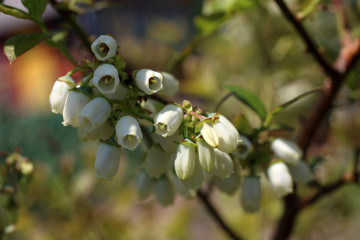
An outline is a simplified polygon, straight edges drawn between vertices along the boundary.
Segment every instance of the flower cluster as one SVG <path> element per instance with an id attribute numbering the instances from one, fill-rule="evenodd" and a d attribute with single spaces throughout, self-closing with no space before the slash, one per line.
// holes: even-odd
<path id="1" fill-rule="evenodd" d="M 249 138 L 239 133 L 237 129 L 226 117 L 219 113 L 207 112 L 192 106 L 191 102 L 184 100 L 181 104 L 174 102 L 159 101 L 159 96 L 166 99 L 175 95 L 179 88 L 179 81 L 171 74 L 147 69 L 137 70 L 127 73 L 123 59 L 117 52 L 118 47 L 114 38 L 103 34 L 90 46 L 95 56 L 93 61 L 85 60 L 76 68 L 56 81 L 50 95 L 50 104 L 53 112 L 62 114 L 64 127 L 70 125 L 78 129 L 81 140 L 100 140 L 94 166 L 97 177 L 110 180 L 117 174 L 122 148 L 133 152 L 142 143 L 148 151 L 136 178 L 136 187 L 140 200 L 154 194 L 162 205 L 172 204 L 177 192 L 186 197 L 192 197 L 204 182 L 211 182 L 224 192 L 231 194 L 241 187 L 241 202 L 246 212 L 258 211 L 261 200 L 261 187 L 257 164 L 256 148 L 260 146 L 254 136 Z M 271 144 L 261 144 L 276 161 L 267 161 L 267 175 L 274 189 L 280 197 L 292 192 L 292 180 L 301 183 L 307 183 L 311 178 L 311 173 L 306 164 L 300 161 L 302 151 L 293 143 L 284 139 L 274 139 Z M 78 85 L 71 76 L 77 71 L 81 71 L 85 77 Z M 240 170 L 249 172 L 240 184 Z M 148 141 L 143 141 L 143 133 Z"/>

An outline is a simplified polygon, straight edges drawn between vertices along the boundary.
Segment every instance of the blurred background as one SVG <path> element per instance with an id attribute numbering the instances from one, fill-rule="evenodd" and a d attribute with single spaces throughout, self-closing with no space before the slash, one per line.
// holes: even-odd
<path id="1" fill-rule="evenodd" d="M 97 142 L 80 142 L 75 128 L 62 126 L 62 116 L 51 113 L 48 99 L 52 86 L 56 79 L 71 70 L 74 66 L 54 48 L 42 43 L 21 56 L 11 64 L 0 50 L 0 150 L 2 164 L 6 154 L 18 150 L 35 164 L 33 175 L 17 193 L 14 206 L 10 208 L 4 195 L 0 196 L 6 216 L 6 223 L 11 225 L 5 239 L 203 239 L 228 239 L 226 234 L 219 228 L 197 199 L 184 199 L 178 195 L 173 205 L 163 208 L 153 196 L 144 201 L 138 201 L 135 190 L 134 179 L 136 166 L 144 159 L 145 154 L 140 147 L 133 153 L 124 151 L 120 164 L 120 170 L 112 182 L 96 179 L 93 167 L 96 151 Z M 192 53 L 171 71 L 180 81 L 180 91 L 175 100 L 179 102 L 186 98 L 204 109 L 213 111 L 217 103 L 228 93 L 222 86 L 229 85 L 238 85 L 255 93 L 262 99 L 268 111 L 306 91 L 324 85 L 325 78 L 318 66 L 306 52 L 303 44 L 290 25 L 286 22 L 273 1 L 267 0 L 254 1 L 250 0 L 153 0 L 149 1 L 133 0 L 115 1 L 83 1 L 94 3 L 93 7 L 78 6 L 78 22 L 93 39 L 102 34 L 112 33 L 120 47 L 120 52 L 131 69 L 148 68 L 163 71 L 185 47 L 191 46 Z M 351 74 L 336 103 L 336 107 L 329 117 L 310 152 L 311 159 L 321 160 L 313 171 L 323 184 L 336 179 L 348 168 L 360 139 L 360 120 L 358 94 L 360 71 L 358 66 Z M 304 211 L 299 217 L 292 239 L 358 239 L 360 222 L 360 190 L 358 186 L 346 186 Z M 272 192 L 264 176 L 262 207 L 259 213 L 250 215 L 243 212 L 240 205 L 239 191 L 230 196 L 215 189 L 211 199 L 232 228 L 247 239 L 269 239 L 282 210 L 281 202 Z M 334 61 L 341 45 L 341 32 L 338 21 L 339 17 L 331 1 L 323 1 L 303 23 L 316 41 L 320 44 L 330 60 Z M 286 127 L 285 136 L 292 138 L 317 98 L 316 94 L 301 101 L 277 116 L 274 123 Z M 78 62 L 90 55 L 67 23 L 49 6 L 43 16 L 47 27 L 53 31 L 68 30 L 67 46 Z M 0 44 L 1 50 L 6 39 L 17 34 L 40 31 L 35 25 L 0 13 Z M 232 119 L 245 118 L 249 128 L 258 127 L 260 123 L 255 114 L 233 98 L 221 105 L 220 112 Z M 343 4 L 355 37 L 360 35 L 360 1 L 344 0 Z M 294 12 L 301 12 L 308 2 L 292 0 L 288 2 Z M 205 16 L 216 16 L 222 14 L 228 16 L 219 20 L 221 24 L 213 26 Z M 21 7 L 20 0 L 4 0 L 5 4 Z M 232 11 L 235 2 L 242 6 Z"/>

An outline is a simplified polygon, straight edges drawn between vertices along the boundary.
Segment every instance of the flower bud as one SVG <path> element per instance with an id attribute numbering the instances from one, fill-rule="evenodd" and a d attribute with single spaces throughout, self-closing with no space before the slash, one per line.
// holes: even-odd
<path id="1" fill-rule="evenodd" d="M 231 153 L 235 151 L 237 146 L 237 144 L 240 138 L 240 136 L 237 130 L 233 125 L 227 118 L 222 115 L 219 115 L 219 119 L 213 126 L 217 135 L 219 139 L 219 143 L 217 147 L 220 150 L 227 153 Z"/>
<path id="2" fill-rule="evenodd" d="M 207 143 L 203 138 L 197 138 L 197 145 L 199 161 L 201 166 L 203 170 L 207 172 L 211 172 L 213 170 L 215 163 L 215 157 L 214 148 L 213 148 L 209 145 Z"/>
<path id="3" fill-rule="evenodd" d="M 276 162 L 272 164 L 271 164 L 267 171 L 268 177 L 271 184 L 274 190 L 279 197 L 282 197 L 288 194 L 293 192 L 293 184 L 292 179 L 287 166 L 286 166 L 284 162 Z"/>
<path id="4" fill-rule="evenodd" d="M 155 195 L 160 203 L 164 206 L 166 206 L 173 203 L 175 196 L 175 187 L 174 185 L 168 177 L 163 177 L 157 181 L 156 182 L 154 187 L 154 191 Z"/>
<path id="5" fill-rule="evenodd" d="M 292 141 L 285 139 L 279 138 L 275 138 L 271 144 L 271 149 L 274 153 L 276 157 L 285 161 L 286 163 L 291 164 L 297 164 L 302 156 L 302 150 Z"/>
<path id="6" fill-rule="evenodd" d="M 194 190 L 200 188 L 201 185 L 203 181 L 203 171 L 198 160 L 199 160 L 197 156 L 198 155 L 195 155 L 196 159 L 195 160 L 195 167 L 194 171 L 190 177 L 184 180 L 181 180 L 184 185 L 189 188 Z"/>
<path id="7" fill-rule="evenodd" d="M 84 127 L 82 127 L 78 128 L 78 134 L 79 138 L 83 141 L 95 140 L 99 138 L 104 141 L 110 138 L 114 130 L 114 128 L 107 120 L 104 124 L 90 131 L 88 131 L 88 129 Z"/>
<path id="8" fill-rule="evenodd" d="M 111 104 L 105 99 L 105 98 L 99 97 L 93 99 L 84 106 L 81 111 L 80 116 L 80 122 L 83 128 L 84 127 L 87 131 L 91 131 L 101 126 L 106 122 L 110 115 L 112 110 Z"/>
<path id="9" fill-rule="evenodd" d="M 179 88 L 179 82 L 172 74 L 165 72 L 161 72 L 161 73 L 163 77 L 163 89 L 158 92 L 159 95 L 165 97 L 172 97 L 178 92 Z"/>
<path id="10" fill-rule="evenodd" d="M 153 189 L 154 182 L 153 181 L 147 174 L 145 170 L 140 170 L 136 178 L 136 184 L 135 182 L 137 193 L 138 195 L 141 200 L 145 199 L 149 197 Z"/>
<path id="11" fill-rule="evenodd" d="M 206 122 L 204 122 L 201 127 L 201 129 L 200 131 L 204 139 L 208 144 L 209 145 L 214 148 L 218 147 L 219 143 L 219 139 L 216 132 L 214 128 L 210 123 Z"/>
<path id="12" fill-rule="evenodd" d="M 214 149 L 215 157 L 215 163 L 214 168 L 212 172 L 213 174 L 221 179 L 223 179 L 229 176 L 233 172 L 234 168 L 233 160 L 231 159 L 230 155 L 217 149 Z"/>
<path id="13" fill-rule="evenodd" d="M 290 173 L 293 179 L 296 183 L 304 185 L 311 181 L 312 179 L 312 173 L 308 165 L 303 161 L 299 161 L 298 163 L 294 165 L 290 164 L 288 166 Z"/>
<path id="14" fill-rule="evenodd" d="M 115 56 L 117 48 L 117 46 L 116 42 L 114 38 L 108 35 L 100 35 L 91 45 L 91 49 L 94 54 L 99 61 L 104 61 L 110 58 Z"/>
<path id="15" fill-rule="evenodd" d="M 81 125 L 80 119 L 80 115 L 82 108 L 92 99 L 85 94 L 81 92 L 73 90 L 69 92 L 65 102 L 63 113 L 63 120 L 62 124 L 65 126 L 71 125 L 74 127 L 80 127 Z"/>
<path id="16" fill-rule="evenodd" d="M 215 182 L 219 189 L 224 192 L 230 195 L 234 194 L 239 187 L 240 184 L 240 180 L 239 176 L 237 172 L 233 172 L 230 176 L 221 180 L 219 178 L 215 178 Z"/>
<path id="17" fill-rule="evenodd" d="M 153 94 L 163 89 L 163 76 L 158 72 L 148 69 L 142 69 L 137 72 L 136 73 L 135 77 L 136 85 L 144 92 L 149 95 Z"/>
<path id="18" fill-rule="evenodd" d="M 182 122 L 183 118 L 183 112 L 181 108 L 175 105 L 171 104 L 165 106 L 159 113 L 155 115 L 154 120 L 154 124 L 156 131 L 156 133 L 164 137 L 167 137 L 173 135 L 178 129 Z"/>
<path id="19" fill-rule="evenodd" d="M 102 64 L 94 71 L 94 75 L 92 81 L 94 85 L 102 94 L 106 95 L 111 94 L 115 94 L 115 93 L 119 86 L 120 82 L 117 69 L 112 65 L 110 64 Z"/>
<path id="20" fill-rule="evenodd" d="M 142 133 L 139 125 L 136 119 L 132 117 L 128 116 L 125 116 L 120 118 L 116 124 L 115 129 L 116 131 L 117 141 L 122 147 L 130 150 L 134 150 L 140 143 L 142 139 Z"/>
<path id="21" fill-rule="evenodd" d="M 111 180 L 116 174 L 118 170 L 119 166 L 120 157 L 121 151 L 119 147 L 111 145 L 105 143 L 101 143 L 98 147 L 95 163 L 95 168 L 96 176 L 99 178 L 103 178 L 107 180 Z"/>
<path id="22" fill-rule="evenodd" d="M 145 169 L 150 178 L 158 178 L 168 170 L 170 162 L 170 155 L 163 151 L 159 144 L 154 144 L 149 150 L 145 160 Z"/>
<path id="23" fill-rule="evenodd" d="M 193 143 L 192 144 L 190 140 L 186 139 L 185 140 L 179 143 L 178 146 L 176 155 L 174 163 L 175 171 L 178 177 L 182 180 L 184 180 L 190 177 L 193 173 L 195 169 L 195 147 Z"/>
<path id="24" fill-rule="evenodd" d="M 260 207 L 261 199 L 261 187 L 260 180 L 258 177 L 254 176 L 248 176 L 243 179 L 243 181 L 241 187 L 241 203 L 244 210 L 249 213 L 253 213 L 258 211 Z"/>
<path id="25" fill-rule="evenodd" d="M 65 76 L 59 78 L 54 84 L 52 90 L 50 94 L 50 99 L 49 97 L 52 112 L 54 113 L 58 113 L 62 114 L 63 112 L 65 101 L 70 89 L 72 89 L 76 85 L 74 80 L 70 77 L 72 76 L 65 75 Z"/>

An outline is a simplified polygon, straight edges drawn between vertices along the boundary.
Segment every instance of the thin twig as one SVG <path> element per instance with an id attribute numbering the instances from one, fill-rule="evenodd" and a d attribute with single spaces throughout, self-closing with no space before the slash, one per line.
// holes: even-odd
<path id="1" fill-rule="evenodd" d="M 207 209 L 213 218 L 218 224 L 231 238 L 235 240 L 239 240 L 243 239 L 243 238 L 234 233 L 227 225 L 219 214 L 215 208 L 211 203 L 208 198 L 208 195 L 199 190 L 197 193 L 197 195 L 199 199 Z"/>
<path id="2" fill-rule="evenodd" d="M 311 197 L 303 200 L 302 201 L 299 208 L 302 208 L 307 207 L 313 204 L 322 198 L 329 194 L 333 192 L 348 182 L 343 178 L 327 186 L 321 188 L 321 190 Z"/>
<path id="3" fill-rule="evenodd" d="M 222 104 L 229 98 L 234 95 L 236 94 L 234 92 L 230 92 L 221 99 L 216 106 L 214 111 L 217 112 Z"/>
<path id="4" fill-rule="evenodd" d="M 312 39 L 299 20 L 295 18 L 293 14 L 289 9 L 283 0 L 275 0 L 284 15 L 293 26 L 294 26 L 296 30 L 303 40 L 309 52 L 315 59 L 329 77 L 336 75 L 336 71 L 323 57 L 318 51 L 318 47 Z"/>
<path id="5" fill-rule="evenodd" d="M 50 0 L 50 3 L 52 6 L 60 16 L 64 18 L 72 27 L 72 28 L 75 32 L 82 42 L 83 46 L 90 52 L 91 52 L 91 43 L 88 37 L 88 35 L 81 27 L 77 22 L 75 16 L 76 16 L 74 12 L 73 12 L 68 9 L 62 8 L 60 8 L 58 2 L 57 4 L 56 0 Z"/>

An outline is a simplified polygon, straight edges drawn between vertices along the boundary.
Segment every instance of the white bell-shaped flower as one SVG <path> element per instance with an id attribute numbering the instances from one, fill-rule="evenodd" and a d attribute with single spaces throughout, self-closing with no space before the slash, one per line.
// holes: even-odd
<path id="1" fill-rule="evenodd" d="M 104 95 L 115 94 L 119 86 L 120 82 L 117 69 L 112 65 L 110 64 L 102 64 L 94 71 L 94 75 L 92 81 L 92 82 L 97 89 Z"/>
<path id="2" fill-rule="evenodd" d="M 293 179 L 296 183 L 304 185 L 311 181 L 313 177 L 312 178 L 312 173 L 309 167 L 306 163 L 306 162 L 300 160 L 297 164 L 293 165 L 294 164 L 289 164 L 288 167 L 291 175 Z"/>
<path id="3" fill-rule="evenodd" d="M 62 124 L 65 126 L 71 125 L 74 127 L 79 127 L 81 126 L 80 117 L 81 112 L 83 107 L 91 100 L 91 98 L 82 92 L 73 90 L 69 92 L 65 102 L 63 113 L 63 120 Z"/>
<path id="4" fill-rule="evenodd" d="M 193 173 L 195 169 L 195 146 L 190 140 L 186 139 L 185 140 L 179 143 L 178 145 L 177 152 L 175 158 L 174 165 L 175 171 L 178 177 L 182 180 L 184 180 L 190 177 Z"/>
<path id="5" fill-rule="evenodd" d="M 168 170 L 170 162 L 171 155 L 163 151 L 159 144 L 154 144 L 148 151 L 148 153 L 145 159 L 145 164 L 144 166 L 147 173 L 149 177 L 154 178 L 160 178 L 162 174 L 163 174 Z"/>
<path id="6" fill-rule="evenodd" d="M 94 54 L 99 61 L 104 61 L 115 56 L 117 49 L 117 45 L 116 40 L 112 37 L 108 35 L 100 35 L 91 45 L 91 49 Z"/>
<path id="7" fill-rule="evenodd" d="M 110 115 L 112 110 L 111 104 L 104 98 L 102 97 L 98 97 L 93 99 L 85 105 L 82 109 L 80 116 L 80 120 L 82 127 L 84 127 L 87 131 L 91 131 L 101 126 L 106 122 Z"/>
<path id="8" fill-rule="evenodd" d="M 207 172 L 211 172 L 213 170 L 215 163 L 215 157 L 214 148 L 209 145 L 203 138 L 197 138 L 197 146 L 199 161 L 201 166 L 203 170 Z"/>
<path id="9" fill-rule="evenodd" d="M 219 140 L 219 143 L 217 147 L 220 150 L 227 153 L 231 153 L 235 151 L 239 140 L 240 139 L 240 135 L 237 130 L 233 125 L 227 118 L 222 115 L 219 115 L 219 120 L 215 123 L 213 125 L 214 128 Z"/>
<path id="10" fill-rule="evenodd" d="M 136 186 L 137 193 L 139 197 L 141 200 L 145 199 L 150 196 L 151 193 L 153 189 L 154 182 L 147 174 L 145 170 L 140 170 L 136 178 L 135 184 Z"/>
<path id="11" fill-rule="evenodd" d="M 111 180 L 116 174 L 118 170 L 119 166 L 120 157 L 121 153 L 121 149 L 119 147 L 111 145 L 105 143 L 101 143 L 98 147 L 97 152 L 95 163 L 95 168 L 96 176 L 99 178 L 103 178 L 107 180 Z"/>
<path id="12" fill-rule="evenodd" d="M 165 72 L 161 72 L 161 73 L 163 77 L 163 89 L 158 92 L 159 95 L 165 97 L 172 97 L 178 92 L 179 88 L 179 82 L 172 74 Z"/>
<path id="13" fill-rule="evenodd" d="M 110 138 L 114 130 L 114 128 L 107 120 L 104 124 L 96 128 L 89 131 L 85 126 L 78 128 L 78 134 L 79 138 L 83 141 L 87 141 L 99 139 L 99 138 L 104 141 Z"/>
<path id="14" fill-rule="evenodd" d="M 261 192 L 261 187 L 260 180 L 258 177 L 254 176 L 248 176 L 243 179 L 241 187 L 241 203 L 244 210 L 249 213 L 253 213 L 258 211 L 260 207 L 262 193 Z"/>
<path id="15" fill-rule="evenodd" d="M 288 194 L 293 192 L 293 182 L 288 168 L 284 162 L 279 161 L 272 164 L 270 166 L 267 170 L 267 174 L 270 182 L 274 190 L 279 197 L 282 197 Z"/>
<path id="16" fill-rule="evenodd" d="M 207 122 L 204 122 L 201 127 L 201 129 L 200 131 L 204 139 L 208 144 L 209 145 L 214 148 L 218 147 L 219 143 L 219 137 L 218 137 L 214 127 L 213 127 L 211 123 Z"/>
<path id="17" fill-rule="evenodd" d="M 53 113 L 58 113 L 62 114 L 63 112 L 64 107 L 67 95 L 68 95 L 70 89 L 74 88 L 76 84 L 75 83 L 71 76 L 66 75 L 64 76 L 59 78 L 54 84 L 52 90 L 50 94 L 50 99 L 49 97 L 51 109 Z"/>
<path id="18" fill-rule="evenodd" d="M 122 147 L 130 150 L 134 150 L 141 142 L 143 136 L 140 128 L 139 124 L 136 119 L 130 116 L 124 116 L 120 118 L 116 124 L 115 129 L 116 131 L 117 141 Z"/>
<path id="19" fill-rule="evenodd" d="M 156 131 L 156 133 L 164 137 L 172 136 L 178 129 L 182 122 L 183 118 L 183 112 L 181 108 L 175 105 L 171 104 L 170 104 L 166 106 L 159 112 L 159 113 L 155 115 L 154 120 L 154 124 Z"/>
<path id="20" fill-rule="evenodd" d="M 136 85 L 144 92 L 149 95 L 156 93 L 159 91 L 163 89 L 163 77 L 161 73 L 148 69 L 142 69 L 138 71 L 137 70 L 135 77 Z"/>
<path id="21" fill-rule="evenodd" d="M 285 139 L 281 138 L 277 138 L 272 141 L 271 145 L 271 149 L 274 153 L 276 157 L 285 161 L 286 163 L 291 164 L 297 164 L 301 158 L 302 156 L 302 151 L 297 145 L 295 142 Z"/>
<path id="22" fill-rule="evenodd" d="M 233 161 L 228 153 L 221 151 L 218 149 L 214 149 L 215 157 L 215 163 L 214 168 L 212 171 L 213 174 L 221 179 L 227 178 L 232 173 L 234 169 L 234 165 Z"/>
<path id="23" fill-rule="evenodd" d="M 154 186 L 154 192 L 156 197 L 160 203 L 164 206 L 166 206 L 173 203 L 175 198 L 175 187 L 173 182 L 166 176 L 167 177 L 163 177 L 156 181 L 155 185 Z"/>
<path id="24" fill-rule="evenodd" d="M 184 180 L 181 180 L 184 185 L 190 189 L 195 189 L 193 190 L 200 188 L 201 185 L 203 181 L 203 171 L 201 166 L 197 155 L 195 155 L 195 167 L 194 171 L 190 177 Z"/>

